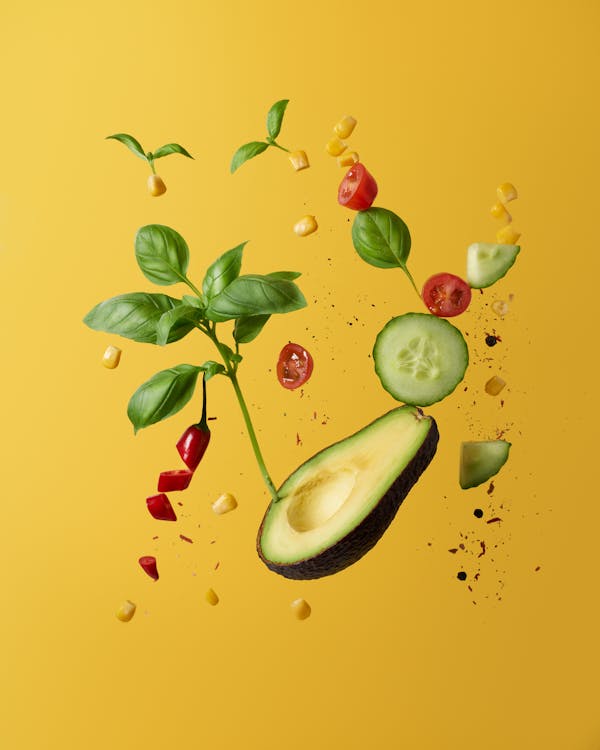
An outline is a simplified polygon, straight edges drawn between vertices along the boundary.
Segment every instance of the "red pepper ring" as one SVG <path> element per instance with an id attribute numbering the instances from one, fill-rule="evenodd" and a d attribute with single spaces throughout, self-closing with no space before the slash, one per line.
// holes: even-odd
<path id="1" fill-rule="evenodd" d="M 178 451 L 183 461 L 190 471 L 193 472 L 199 464 L 209 444 L 211 434 L 208 427 L 204 427 L 200 424 L 194 424 L 187 428 L 179 440 L 176 445 Z"/>
<path id="2" fill-rule="evenodd" d="M 150 513 L 155 519 L 167 521 L 176 521 L 177 519 L 176 515 L 168 498 L 164 493 L 161 493 L 147 498 L 146 501 L 147 506 Z"/>
<path id="3" fill-rule="evenodd" d="M 185 490 L 189 485 L 193 476 L 193 471 L 186 469 L 174 470 L 161 472 L 158 481 L 158 486 L 157 488 L 159 492 L 168 492 Z"/>
<path id="4" fill-rule="evenodd" d="M 159 575 L 157 569 L 156 558 L 153 556 L 141 556 L 138 561 L 143 570 L 155 581 L 159 579 Z"/>

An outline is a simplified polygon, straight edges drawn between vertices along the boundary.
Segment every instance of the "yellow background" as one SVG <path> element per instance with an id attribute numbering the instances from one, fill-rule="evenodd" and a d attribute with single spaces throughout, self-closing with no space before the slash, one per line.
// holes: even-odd
<path id="1" fill-rule="evenodd" d="M 412 750 L 599 750 L 598 700 L 598 493 L 595 466 L 597 367 L 599 5 L 591 0 L 483 2 L 249 4 L 241 2 L 38 2 L 3 6 L 1 21 L 0 277 L 2 284 L 2 456 L 0 676 L 0 746 L 5 750 L 215 748 L 406 748 Z M 245 271 L 300 270 L 309 308 L 271 320 L 260 338 L 246 349 L 240 372 L 269 468 L 277 482 L 313 453 L 396 405 L 378 384 L 369 355 L 376 333 L 391 316 L 421 307 L 401 272 L 370 268 L 355 255 L 350 240 L 350 214 L 335 204 L 341 172 L 323 148 L 334 123 L 347 112 L 360 122 L 351 141 L 380 184 L 378 204 L 394 210 L 408 222 L 414 240 L 410 266 L 418 284 L 437 271 L 464 273 L 464 249 L 474 240 L 493 240 L 497 226 L 488 213 L 498 182 L 511 179 L 521 192 L 513 210 L 524 248 L 513 270 L 455 322 L 469 334 L 472 358 L 466 387 L 429 410 L 441 428 L 439 452 L 377 547 L 361 562 L 331 579 L 293 583 L 268 572 L 255 556 L 254 537 L 267 501 L 231 388 L 224 378 L 210 383 L 213 441 L 173 525 L 152 521 L 144 506 L 159 471 L 180 466 L 173 443 L 199 413 L 199 399 L 173 418 L 134 436 L 125 412 L 130 393 L 156 370 L 215 356 L 200 334 L 161 349 L 90 331 L 80 320 L 96 302 L 122 292 L 155 289 L 141 274 L 132 255 L 134 230 L 146 223 L 166 223 L 181 232 L 191 247 L 190 276 L 200 284 L 205 267 L 219 253 L 246 239 Z M 456 482 L 458 446 L 462 439 L 492 438 L 504 428 L 513 452 L 491 495 L 482 487 L 462 493 Z M 238 144 L 263 137 L 265 111 L 277 98 L 291 99 L 280 141 L 310 153 L 311 169 L 297 174 L 273 148 L 230 177 L 228 163 Z M 149 149 L 176 140 L 195 154 L 194 163 L 176 155 L 157 163 L 169 189 L 159 200 L 146 195 L 146 167 L 120 144 L 102 139 L 113 132 L 131 132 Z M 317 366 L 304 395 L 279 388 L 272 372 L 278 351 L 290 338 L 310 348 Z M 240 509 L 222 518 L 211 513 L 210 502 L 224 490 L 237 495 Z M 508 383 L 503 404 L 481 392 L 485 380 L 500 369 Z M 300 241 L 290 227 L 304 213 L 318 215 L 318 234 Z M 141 554 L 156 554 L 162 579 L 153 584 L 136 565 Z M 121 367 L 108 372 L 99 361 L 109 342 L 123 347 Z M 295 621 L 288 604 L 301 595 L 314 607 L 309 621 Z M 123 626 L 113 614 L 126 597 L 139 605 L 135 619 Z M 506 320 L 495 319 L 486 303 L 515 295 Z M 493 351 L 483 346 L 481 334 L 494 328 L 504 339 Z M 209 585 L 222 597 L 214 609 L 202 599 Z M 465 584 L 455 578 L 462 566 L 470 575 Z M 487 515 L 479 522 L 471 512 L 479 505 Z M 503 522 L 484 524 L 495 513 Z"/>

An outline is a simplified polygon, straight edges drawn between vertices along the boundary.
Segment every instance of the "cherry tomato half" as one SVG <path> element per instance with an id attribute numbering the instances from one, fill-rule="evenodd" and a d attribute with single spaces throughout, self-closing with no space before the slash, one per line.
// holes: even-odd
<path id="1" fill-rule="evenodd" d="M 313 369 L 313 359 L 309 352 L 299 345 L 294 343 L 288 343 L 282 350 L 279 356 L 277 367 L 277 376 L 280 383 L 285 389 L 295 389 L 303 385 L 311 376 Z"/>
<path id="2" fill-rule="evenodd" d="M 378 190 L 377 183 L 373 177 L 359 161 L 348 170 L 340 185 L 338 192 L 338 201 L 341 205 L 351 209 L 359 211 L 367 209 L 371 206 L 377 194 Z"/>
<path id="3" fill-rule="evenodd" d="M 453 317 L 460 314 L 466 310 L 471 300 L 471 289 L 465 281 L 456 275 L 445 273 L 439 273 L 429 278 L 423 286 L 422 297 L 427 308 L 435 315 L 439 317 Z"/>

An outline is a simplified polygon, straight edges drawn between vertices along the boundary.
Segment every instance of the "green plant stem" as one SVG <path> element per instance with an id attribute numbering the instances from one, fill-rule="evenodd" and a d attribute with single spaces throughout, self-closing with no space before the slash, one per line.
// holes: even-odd
<path id="1" fill-rule="evenodd" d="M 197 288 L 187 277 L 186 278 L 185 276 L 184 281 L 191 290 L 197 295 L 200 300 L 203 300 L 203 296 L 201 292 Z"/>
<path id="2" fill-rule="evenodd" d="M 289 149 L 286 148 L 280 145 L 273 140 L 266 139 L 270 146 L 271 145 L 287 153 L 290 153 Z"/>
<path id="3" fill-rule="evenodd" d="M 402 266 L 402 267 L 405 272 L 415 291 L 420 300 L 421 299 L 421 295 L 417 287 L 411 274 L 406 266 Z"/>

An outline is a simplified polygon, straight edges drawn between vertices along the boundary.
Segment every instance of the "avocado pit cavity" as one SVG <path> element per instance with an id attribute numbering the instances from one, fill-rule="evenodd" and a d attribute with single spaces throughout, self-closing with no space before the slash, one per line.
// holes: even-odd
<path id="1" fill-rule="evenodd" d="M 293 494 L 287 510 L 287 517 L 289 525 L 297 532 L 306 532 L 324 525 L 329 519 L 333 517 L 349 498 L 356 482 L 357 471 L 350 468 L 345 468 L 335 472 L 325 470 L 312 477 L 298 487 Z"/>

